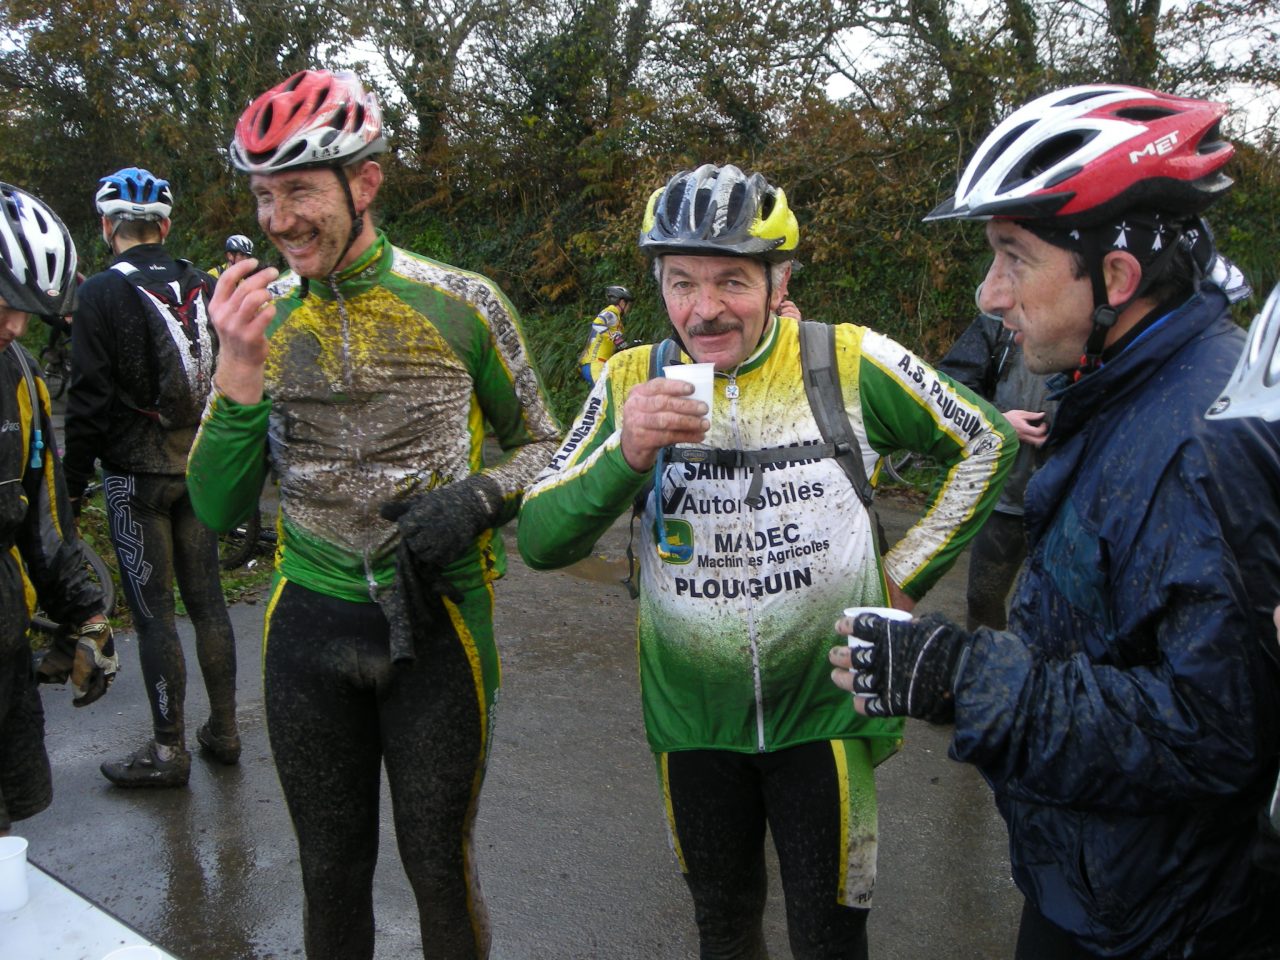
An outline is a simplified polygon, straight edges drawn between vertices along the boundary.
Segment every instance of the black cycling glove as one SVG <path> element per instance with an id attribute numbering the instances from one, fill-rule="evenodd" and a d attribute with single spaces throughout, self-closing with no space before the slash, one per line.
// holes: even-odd
<path id="1" fill-rule="evenodd" d="M 406 499 L 383 504 L 380 510 L 381 517 L 397 523 L 402 539 L 417 562 L 439 570 L 460 557 L 484 530 L 494 525 L 501 511 L 504 499 L 496 481 L 486 475 L 476 474 L 458 482 L 439 487 Z"/>
<path id="2" fill-rule="evenodd" d="M 402 538 L 396 554 L 397 582 L 380 596 L 380 600 L 390 625 L 390 652 L 393 662 L 406 662 L 414 659 L 414 635 L 425 636 L 444 613 L 440 597 L 445 596 L 457 604 L 463 600 L 462 594 L 443 575 L 443 568 L 461 556 L 482 532 L 494 524 L 501 512 L 503 497 L 496 481 L 484 475 L 474 475 L 463 480 L 403 500 L 383 504 L 380 510 L 382 516 L 397 523 Z"/>
<path id="3" fill-rule="evenodd" d="M 909 716 L 935 723 L 953 723 L 955 713 L 953 689 L 957 669 L 971 642 L 972 635 L 939 616 L 931 615 L 909 621 L 894 621 L 863 612 L 854 618 L 852 637 L 872 645 L 864 647 L 850 645 L 854 694 L 866 697 L 864 708 L 868 716 L 879 717 Z"/>

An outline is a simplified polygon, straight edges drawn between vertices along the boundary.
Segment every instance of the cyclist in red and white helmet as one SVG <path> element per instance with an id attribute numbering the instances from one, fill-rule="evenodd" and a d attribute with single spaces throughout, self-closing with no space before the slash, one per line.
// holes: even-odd
<path id="1" fill-rule="evenodd" d="M 489 748 L 500 675 L 493 623 L 493 583 L 506 569 L 502 543 L 492 529 L 514 515 L 524 488 L 551 457 L 559 436 L 512 304 L 490 279 L 397 248 L 374 225 L 370 211 L 383 177 L 374 155 L 386 149 L 377 101 L 353 75 L 309 69 L 254 100 L 238 124 L 230 156 L 248 176 L 261 227 L 294 271 L 284 279 L 252 258 L 225 268 L 210 308 L 223 348 L 213 396 L 189 461 L 188 483 L 198 514 L 218 530 L 234 526 L 258 501 L 269 462 L 279 480 L 280 522 L 276 586 L 269 608 L 262 671 L 271 748 L 297 835 L 305 898 L 304 935 L 308 960 L 342 960 L 374 954 L 373 875 L 378 846 L 380 776 L 384 766 L 395 812 L 397 842 L 419 906 L 422 941 L 430 956 L 485 958 L 491 937 L 476 873 L 472 834 Z M 489 467 L 481 455 L 489 425 L 507 455 Z"/>
<path id="2" fill-rule="evenodd" d="M 229 152 L 234 167 L 257 178 L 250 185 L 259 201 L 259 221 L 295 271 L 302 277 L 331 276 L 356 257 L 373 242 L 373 227 L 364 217 L 383 176 L 378 165 L 363 162 L 387 150 L 379 104 L 353 73 L 307 70 L 296 74 L 257 98 L 239 119 Z M 300 197 L 294 186 L 296 178 L 277 178 L 280 173 L 299 173 L 324 168 L 332 169 L 344 195 L 349 219 L 344 236 L 338 223 L 309 219 L 307 200 L 314 199 L 314 193 Z M 286 216 L 281 206 L 290 207 Z"/>
<path id="3" fill-rule="evenodd" d="M 955 721 L 950 755 L 981 770 L 1009 827 L 1012 876 L 1025 897 L 1016 960 L 1107 957 L 1134 960 L 1274 957 L 1280 940 L 1280 880 L 1256 865 L 1259 816 L 1275 782 L 1280 745 L 1280 656 L 1272 620 L 1280 577 L 1280 430 L 1259 418 L 1206 422 L 1205 411 L 1228 381 L 1245 337 L 1228 312 L 1236 282 L 1217 260 L 1203 212 L 1231 186 L 1224 169 L 1233 152 L 1218 130 L 1225 106 L 1131 87 L 1092 84 L 1045 95 L 1012 114 L 979 146 L 954 195 L 928 217 L 983 220 L 994 258 L 982 287 L 979 305 L 1015 333 L 1029 369 L 1050 375 L 1058 410 L 1043 448 L 1046 458 L 1026 488 L 1024 504 L 1028 554 L 1010 606 L 1007 631 L 964 631 L 940 618 L 898 623 L 860 616 L 837 627 L 873 644 L 868 653 L 832 650 L 837 681 L 859 694 L 869 716 L 941 716 Z"/>

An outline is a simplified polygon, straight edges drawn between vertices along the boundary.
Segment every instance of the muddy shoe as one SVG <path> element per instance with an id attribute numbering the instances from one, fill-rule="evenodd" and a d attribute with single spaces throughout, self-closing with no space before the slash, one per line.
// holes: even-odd
<path id="1" fill-rule="evenodd" d="M 234 732 L 229 735 L 218 735 L 213 733 L 212 726 L 212 720 L 208 720 L 199 729 L 197 733 L 197 740 L 202 749 L 211 754 L 222 764 L 231 765 L 237 764 L 241 753 L 241 741 L 238 733 Z"/>
<path id="2" fill-rule="evenodd" d="M 123 760 L 103 763 L 100 768 L 104 776 L 115 785 L 128 788 L 141 787 L 167 788 L 186 786 L 190 772 L 190 754 L 185 748 L 178 748 L 178 752 L 169 760 L 161 759 L 157 752 L 157 744 L 152 740 Z"/>

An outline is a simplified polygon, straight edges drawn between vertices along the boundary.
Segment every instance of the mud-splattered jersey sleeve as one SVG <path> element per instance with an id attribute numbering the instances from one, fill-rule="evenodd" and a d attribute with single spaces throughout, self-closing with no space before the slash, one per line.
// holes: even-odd
<path id="1" fill-rule="evenodd" d="M 560 426 L 550 409 L 541 380 L 531 358 L 515 308 L 495 288 L 489 309 L 480 316 L 487 334 L 474 376 L 477 402 L 485 420 L 490 424 L 505 455 L 500 463 L 488 467 L 483 471 L 497 482 L 504 495 L 505 505 L 501 523 L 515 517 L 520 496 L 549 461 L 561 436 Z"/>
<path id="2" fill-rule="evenodd" d="M 862 337 L 858 395 L 868 442 L 880 454 L 906 449 L 926 454 L 940 463 L 946 473 L 927 505 L 924 515 L 883 558 L 886 575 L 910 597 L 919 600 L 954 562 L 967 542 L 975 535 L 994 506 L 1019 446 L 1013 429 L 1001 414 L 966 388 L 949 381 L 906 348 L 868 329 Z"/>
<path id="3" fill-rule="evenodd" d="M 187 484 L 195 513 L 202 523 L 219 533 L 230 529 L 250 515 L 258 502 L 267 471 L 266 450 L 267 427 L 271 404 L 269 398 L 252 405 L 237 404 L 214 388 L 188 458 Z"/>
<path id="4" fill-rule="evenodd" d="M 525 497 L 520 513 L 517 542 L 525 562 L 535 569 L 553 569 L 581 560 L 619 515 L 628 510 L 649 474 L 636 472 L 626 463 L 621 451 L 621 405 L 632 386 L 646 377 L 649 349 L 637 348 L 614 356 L 604 370 L 564 440 Z"/>

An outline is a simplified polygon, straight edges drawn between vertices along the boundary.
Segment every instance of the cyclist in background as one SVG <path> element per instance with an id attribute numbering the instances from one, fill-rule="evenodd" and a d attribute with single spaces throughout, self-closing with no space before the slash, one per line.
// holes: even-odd
<path id="1" fill-rule="evenodd" d="M 225 244 L 225 262 L 217 265 L 209 270 L 208 274 L 216 279 L 226 268 L 242 260 L 252 257 L 254 253 L 254 245 L 246 235 L 236 234 L 227 237 Z"/>
<path id="2" fill-rule="evenodd" d="M 224 765 L 237 763 L 241 747 L 235 715 L 236 650 L 220 579 L 216 535 L 196 518 L 185 485 L 186 461 L 209 391 L 218 348 L 205 311 L 213 280 L 186 261 L 175 260 L 165 247 L 173 199 L 168 182 L 133 166 L 101 178 L 95 200 L 103 237 L 114 254 L 108 268 L 89 278 L 81 289 L 74 317 L 72 364 L 74 385 L 67 403 L 65 467 L 73 507 L 95 475 L 95 460 L 102 462 L 104 495 L 124 593 L 137 627 L 139 656 L 151 708 L 153 737 L 126 758 L 101 764 L 102 775 L 119 787 L 180 787 L 188 783 L 190 768 L 185 719 L 186 663 L 175 621 L 175 581 L 194 627 L 197 654 L 211 713 L 195 735 L 201 747 Z"/>
<path id="3" fill-rule="evenodd" d="M 1017 433 L 1020 444 L 1018 454 L 995 508 L 971 543 L 966 598 L 966 625 L 969 630 L 983 625 L 1002 630 L 1006 624 L 1006 599 L 1026 554 L 1023 527 L 1023 499 L 1026 486 L 1041 459 L 1055 404 L 1047 399 L 1047 377 L 1029 372 L 1023 361 L 1021 347 L 1014 342 L 1014 333 L 1002 327 L 1000 318 L 980 313 L 937 364 L 937 369 L 989 401 L 1004 414 Z"/>
<path id="4" fill-rule="evenodd" d="M 623 329 L 623 318 L 630 308 L 634 300 L 633 294 L 624 286 L 614 285 L 606 288 L 607 306 L 593 319 L 587 344 L 579 359 L 580 368 L 583 379 L 589 384 L 594 384 L 608 359 L 627 345 Z"/>
<path id="5" fill-rule="evenodd" d="M 44 713 L 32 672 L 32 659 L 27 633 L 35 599 L 57 621 L 79 627 L 42 659 L 40 682 L 73 683 L 73 703 L 80 707 L 99 699 L 114 680 L 118 665 L 111 629 L 104 616 L 102 590 L 86 573 L 87 559 L 75 530 L 58 462 L 49 400 L 34 360 L 17 341 L 25 333 L 32 314 L 61 316 L 71 310 L 75 297 L 76 250 L 64 224 L 44 203 L 20 189 L 0 182 L 0 423 L 0 579 L 0 835 L 8 834 L 12 821 L 32 816 L 50 805 L 53 783 L 44 742 Z"/>

